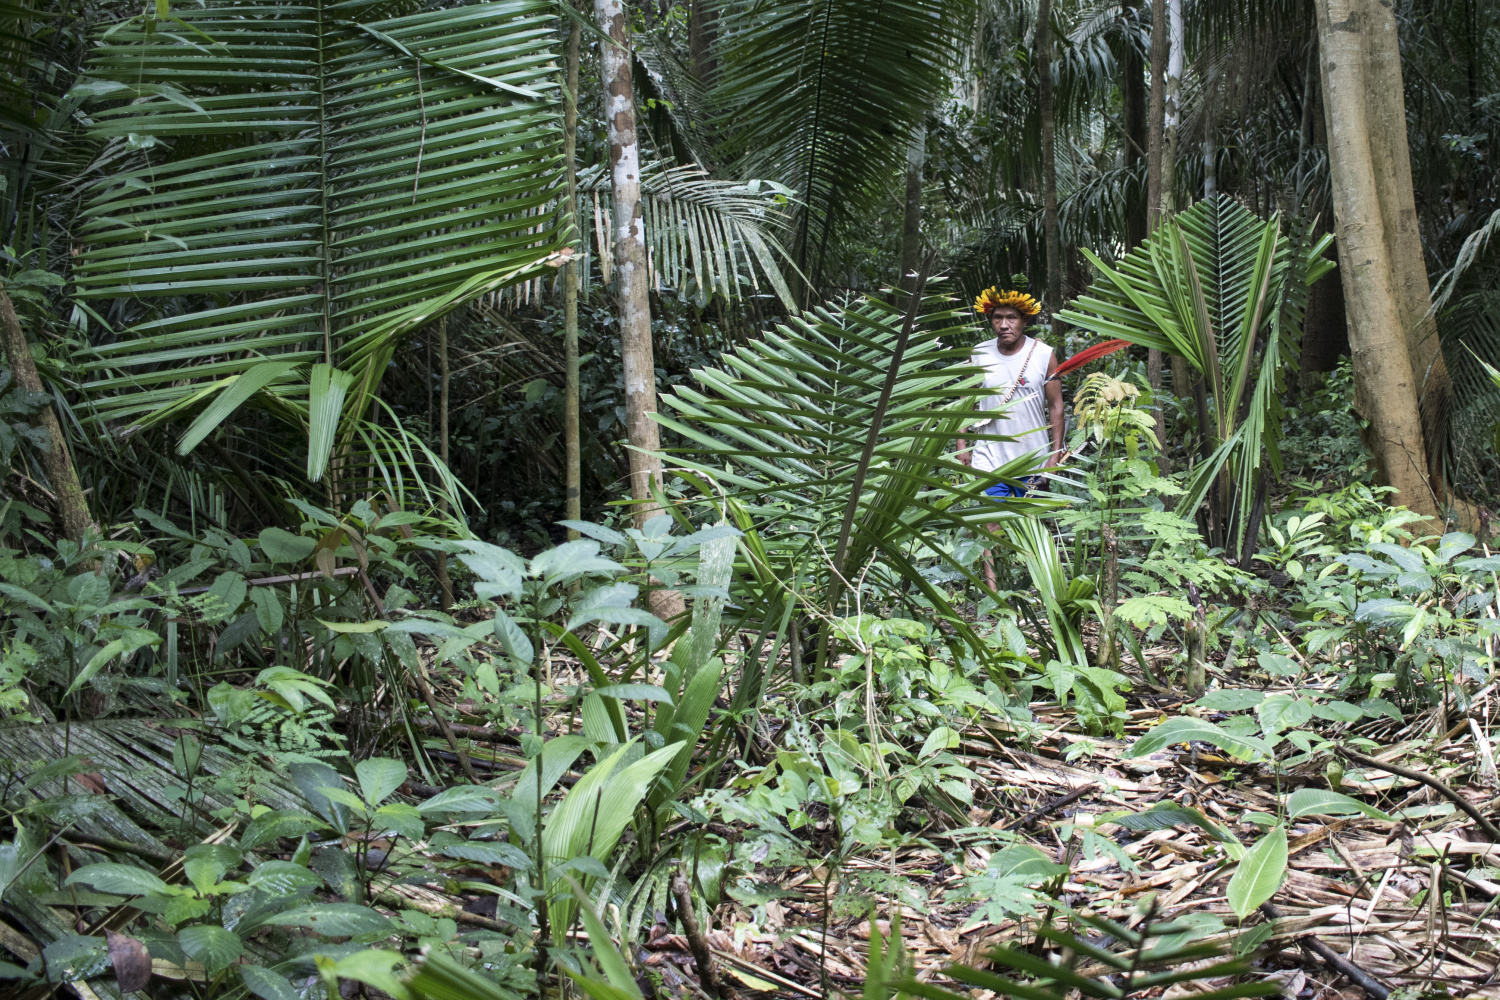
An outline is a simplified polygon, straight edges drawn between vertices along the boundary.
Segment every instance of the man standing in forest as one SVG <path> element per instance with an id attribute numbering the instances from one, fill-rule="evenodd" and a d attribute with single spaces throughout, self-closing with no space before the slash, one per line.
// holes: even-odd
<path id="1" fill-rule="evenodd" d="M 996 339 L 981 342 L 974 349 L 971 363 L 985 371 L 985 387 L 990 393 L 981 399 L 981 409 L 999 411 L 995 417 L 974 427 L 977 434 L 1003 436 L 1010 440 L 977 440 L 971 451 L 963 438 L 957 439 L 958 459 L 981 474 L 989 474 L 1029 454 L 1046 451 L 1043 468 L 1059 464 L 1064 453 L 1065 415 L 1060 382 L 1050 379 L 1059 365 L 1052 348 L 1025 334 L 1026 326 L 1041 312 L 1038 302 L 1029 294 L 990 287 L 976 299 L 975 309 L 987 317 Z M 985 494 L 1001 502 L 1026 496 L 1026 488 L 1000 482 L 985 489 Z M 991 587 L 995 584 L 992 562 L 985 558 L 985 576 Z"/>

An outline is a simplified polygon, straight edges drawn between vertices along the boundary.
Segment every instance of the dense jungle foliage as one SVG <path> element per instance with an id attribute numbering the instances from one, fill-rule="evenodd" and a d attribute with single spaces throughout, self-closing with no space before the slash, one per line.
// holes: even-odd
<path id="1" fill-rule="evenodd" d="M 1499 8 L 1478 0 L 593 0 L 0 0 L 0 773 L 0 990 L 6 996 L 168 1000 L 790 998 L 1464 997 L 1500 992 L 1500 828 L 1493 814 L 1500 559 L 1490 548 L 1500 487 Z M 970 303 L 994 284 L 1041 300 L 1032 333 L 1064 359 L 1065 458 L 1030 453 L 980 474 L 954 448 L 995 410 L 972 350 L 995 334 Z M 1032 488 L 1003 504 L 983 492 L 1000 482 Z"/>

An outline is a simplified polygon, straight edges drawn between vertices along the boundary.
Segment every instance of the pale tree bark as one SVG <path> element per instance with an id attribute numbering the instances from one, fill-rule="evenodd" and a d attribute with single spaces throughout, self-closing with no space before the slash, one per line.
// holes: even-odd
<path id="1" fill-rule="evenodd" d="M 1169 44 L 1163 90 L 1163 135 L 1160 180 L 1160 209 L 1169 214 L 1177 209 L 1175 194 L 1180 115 L 1181 84 L 1184 60 L 1185 35 L 1181 0 L 1157 0 L 1166 4 Z"/>
<path id="2" fill-rule="evenodd" d="M 565 380 L 564 407 L 565 473 L 565 513 L 568 520 L 581 520 L 580 384 L 578 326 L 578 264 L 571 258 L 563 267 Z M 567 221 L 578 228 L 577 203 L 576 139 L 580 52 L 580 30 L 577 20 L 572 20 L 565 51 L 566 67 L 566 91 L 564 99 L 564 150 L 568 198 Z M 568 540 L 577 540 L 580 536 L 576 529 L 568 529 Z"/>
<path id="3" fill-rule="evenodd" d="M 640 189 L 640 162 L 634 105 L 629 23 L 621 0 L 595 0 L 596 21 L 611 41 L 600 43 L 605 113 L 611 168 L 616 293 L 620 311 L 621 349 L 632 497 L 638 501 L 632 515 L 638 528 L 662 510 L 653 499 L 652 484 L 661 485 L 663 467 L 659 454 L 659 429 L 653 418 L 657 405 L 649 294 L 649 277 Z M 683 598 L 679 592 L 652 587 L 649 592 L 652 612 L 663 618 L 674 618 L 686 612 Z"/>
<path id="4" fill-rule="evenodd" d="M 1062 280 L 1064 272 L 1058 218 L 1055 153 L 1055 123 L 1051 64 L 1052 50 L 1051 18 L 1052 0 L 1039 0 L 1036 34 L 1036 64 L 1038 72 L 1040 132 L 1044 195 L 1044 231 L 1048 271 L 1047 288 L 1048 310 L 1051 316 L 1051 327 L 1054 338 L 1060 336 L 1063 327 L 1058 315 L 1062 308 Z"/>
<path id="5" fill-rule="evenodd" d="M 1149 142 L 1147 122 L 1145 69 L 1139 51 L 1132 45 L 1128 49 L 1122 64 L 1124 78 L 1122 83 L 1124 148 L 1124 163 L 1127 169 L 1137 171 L 1148 156 Z M 1138 196 L 1131 199 L 1126 208 L 1126 249 L 1133 248 L 1144 240 L 1148 233 L 1147 206 L 1145 197 Z M 1132 21 L 1136 5 L 1133 0 L 1123 8 Z"/>
<path id="6" fill-rule="evenodd" d="M 1392 250 L 1401 241 L 1400 206 L 1381 204 L 1400 185 L 1390 175 L 1394 160 L 1405 158 L 1404 114 L 1393 121 L 1387 113 L 1391 102 L 1376 95 L 1392 88 L 1400 99 L 1400 68 L 1375 57 L 1373 48 L 1395 43 L 1393 13 L 1378 0 L 1315 0 L 1336 237 L 1339 247 L 1358 407 L 1370 421 L 1370 443 L 1382 476 L 1398 493 L 1394 501 L 1436 519 L 1439 504 L 1428 480 L 1417 376 L 1414 372 L 1407 325 L 1411 309 L 1409 275 L 1398 275 L 1398 268 L 1411 265 L 1410 255 Z M 1403 157 L 1393 157 L 1391 133 L 1399 131 Z"/>
<path id="7" fill-rule="evenodd" d="M 1152 13 L 1151 50 L 1151 79 L 1148 118 L 1147 184 L 1147 231 L 1153 231 L 1158 224 L 1162 207 L 1162 175 L 1165 103 L 1165 77 L 1169 50 L 1168 23 L 1165 0 L 1150 0 Z M 1166 428 L 1163 404 L 1163 352 L 1157 349 L 1148 349 L 1148 380 L 1157 403 L 1155 418 L 1155 428 L 1159 443 L 1158 466 L 1163 477 L 1170 474 L 1171 464 L 1168 456 Z"/>
<path id="8" fill-rule="evenodd" d="M 921 262 L 921 226 L 926 137 L 926 128 L 924 123 L 915 127 L 909 142 L 906 165 L 906 178 L 900 264 L 900 275 L 898 286 L 909 292 L 915 281 L 915 274 Z"/>
<path id="9" fill-rule="evenodd" d="M 36 414 L 35 423 L 47 433 L 48 445 L 42 455 L 42 462 L 57 502 L 60 524 L 64 535 L 72 541 L 81 543 L 84 533 L 93 523 L 85 496 L 53 406 L 49 403 Z M 7 293 L 0 288 L 0 338 L 17 388 L 32 393 L 41 393 L 45 391 L 15 310 Z"/>
<path id="10" fill-rule="evenodd" d="M 659 447 L 658 427 L 652 417 L 657 408 L 649 294 L 649 281 L 640 188 L 640 162 L 634 104 L 629 24 L 622 0 L 594 0 L 597 23 L 611 41 L 600 45 L 606 122 L 611 167 L 616 291 L 620 312 L 621 348 L 632 497 L 639 501 L 633 513 L 638 526 L 660 509 L 651 501 L 651 482 L 660 482 L 662 463 L 655 453 Z"/>
<path id="11" fill-rule="evenodd" d="M 1155 0 L 1165 7 L 1168 47 L 1163 85 L 1162 147 L 1160 172 L 1159 211 L 1169 215 L 1177 210 L 1176 197 L 1176 172 L 1179 138 L 1181 85 L 1185 51 L 1185 34 L 1181 0 Z M 1174 394 L 1183 399 L 1193 395 L 1202 396 L 1202 388 L 1196 385 L 1186 360 L 1179 355 L 1170 355 Z M 1200 425 L 1200 437 L 1207 442 L 1208 428 Z"/>

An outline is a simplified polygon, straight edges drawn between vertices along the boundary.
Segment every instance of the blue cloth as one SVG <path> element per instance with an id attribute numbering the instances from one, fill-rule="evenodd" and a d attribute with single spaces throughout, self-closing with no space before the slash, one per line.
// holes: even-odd
<path id="1" fill-rule="evenodd" d="M 1024 498 L 1027 494 L 1027 489 L 1023 487 L 1014 487 L 1002 481 L 984 490 L 985 495 L 992 498 L 998 502 L 1004 502 L 1010 498 Z"/>

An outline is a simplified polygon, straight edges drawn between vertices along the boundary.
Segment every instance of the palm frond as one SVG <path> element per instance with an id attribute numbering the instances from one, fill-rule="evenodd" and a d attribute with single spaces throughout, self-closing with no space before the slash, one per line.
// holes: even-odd
<path id="1" fill-rule="evenodd" d="M 358 11 L 305 0 L 213 1 L 180 14 L 193 31 L 148 32 L 138 20 L 118 26 L 100 40 L 88 68 L 93 88 L 116 99 L 93 113 L 95 137 L 120 143 L 132 135 L 154 147 L 147 166 L 103 176 L 89 188 L 79 231 L 86 248 L 75 271 L 79 296 L 97 311 L 99 299 L 133 299 L 147 306 L 146 318 L 108 336 L 83 363 L 92 376 L 83 386 L 97 421 L 147 424 L 189 415 L 254 374 L 264 384 L 245 396 L 295 425 L 310 421 L 308 366 L 318 362 L 347 373 L 348 397 L 331 418 L 344 439 L 369 405 L 399 339 L 416 328 L 490 290 L 534 275 L 562 242 L 549 190 L 559 171 L 554 11 L 548 0 L 493 0 L 366 22 Z M 261 365 L 286 364 L 271 378 Z"/>
<path id="2" fill-rule="evenodd" d="M 1335 266 L 1323 256 L 1333 238 L 1304 234 L 1284 235 L 1277 220 L 1266 222 L 1223 195 L 1200 202 L 1160 226 L 1152 236 L 1113 268 L 1085 250 L 1101 277 L 1060 318 L 1087 331 L 1180 355 L 1206 379 L 1213 402 L 1212 428 L 1202 428 L 1214 447 L 1211 457 L 1195 469 L 1178 513 L 1193 515 L 1226 464 L 1238 479 L 1241 531 L 1265 451 L 1277 462 L 1276 442 L 1280 427 L 1276 389 L 1283 348 L 1296 346 L 1306 302 L 1306 289 Z"/>
<path id="3" fill-rule="evenodd" d="M 790 190 L 773 181 L 736 182 L 713 179 L 700 167 L 657 162 L 642 166 L 642 199 L 652 286 L 660 291 L 665 284 L 704 307 L 715 293 L 731 300 L 760 291 L 762 277 L 789 310 L 797 307 L 777 259 L 789 262 L 789 256 L 777 235 L 786 231 L 788 220 L 783 208 Z M 579 218 L 592 221 L 592 250 L 597 254 L 603 281 L 610 281 L 613 255 L 610 180 L 601 164 L 579 172 Z"/>
<path id="4" fill-rule="evenodd" d="M 753 568 L 780 586 L 783 596 L 821 607 L 820 595 L 848 591 L 832 579 L 834 550 L 904 316 L 881 298 L 867 298 L 819 308 L 723 356 L 722 367 L 694 371 L 697 388 L 683 386 L 667 397 L 658 421 L 683 436 L 689 446 L 667 456 L 708 484 L 713 502 L 727 501 L 739 527 L 752 529 L 747 547 L 761 564 Z M 978 408 L 983 389 L 979 370 L 970 367 L 968 349 L 945 346 L 960 341 L 967 314 L 942 298 L 928 298 L 923 323 L 910 340 L 896 377 L 862 491 L 843 564 L 854 602 L 859 599 L 858 574 L 874 558 L 915 587 L 934 614 L 949 619 L 964 639 L 978 642 L 951 608 L 947 596 L 925 578 L 916 563 L 932 557 L 959 576 L 977 582 L 969 567 L 954 563 L 934 536 L 941 529 L 970 528 L 1029 515 L 1051 506 L 1047 501 L 1029 500 L 998 507 L 980 491 L 1000 478 L 1016 480 L 1033 472 L 1041 460 L 1030 455 L 982 479 L 942 453 L 971 424 L 994 415 Z M 766 609 L 766 621 L 779 620 L 784 605 Z M 985 656 L 981 642 L 972 651 Z"/>
<path id="5" fill-rule="evenodd" d="M 823 282 L 830 243 L 884 194 L 884 182 L 901 168 L 910 131 L 948 92 L 950 75 L 966 45 L 976 9 L 972 0 L 898 0 L 873 5 L 855 0 L 757 0 L 723 10 L 718 23 L 722 41 L 721 80 L 711 96 L 720 110 L 717 124 L 724 137 L 720 155 L 739 155 L 741 175 L 776 177 L 796 190 L 799 200 L 793 248 L 796 262 L 816 286 Z"/>

